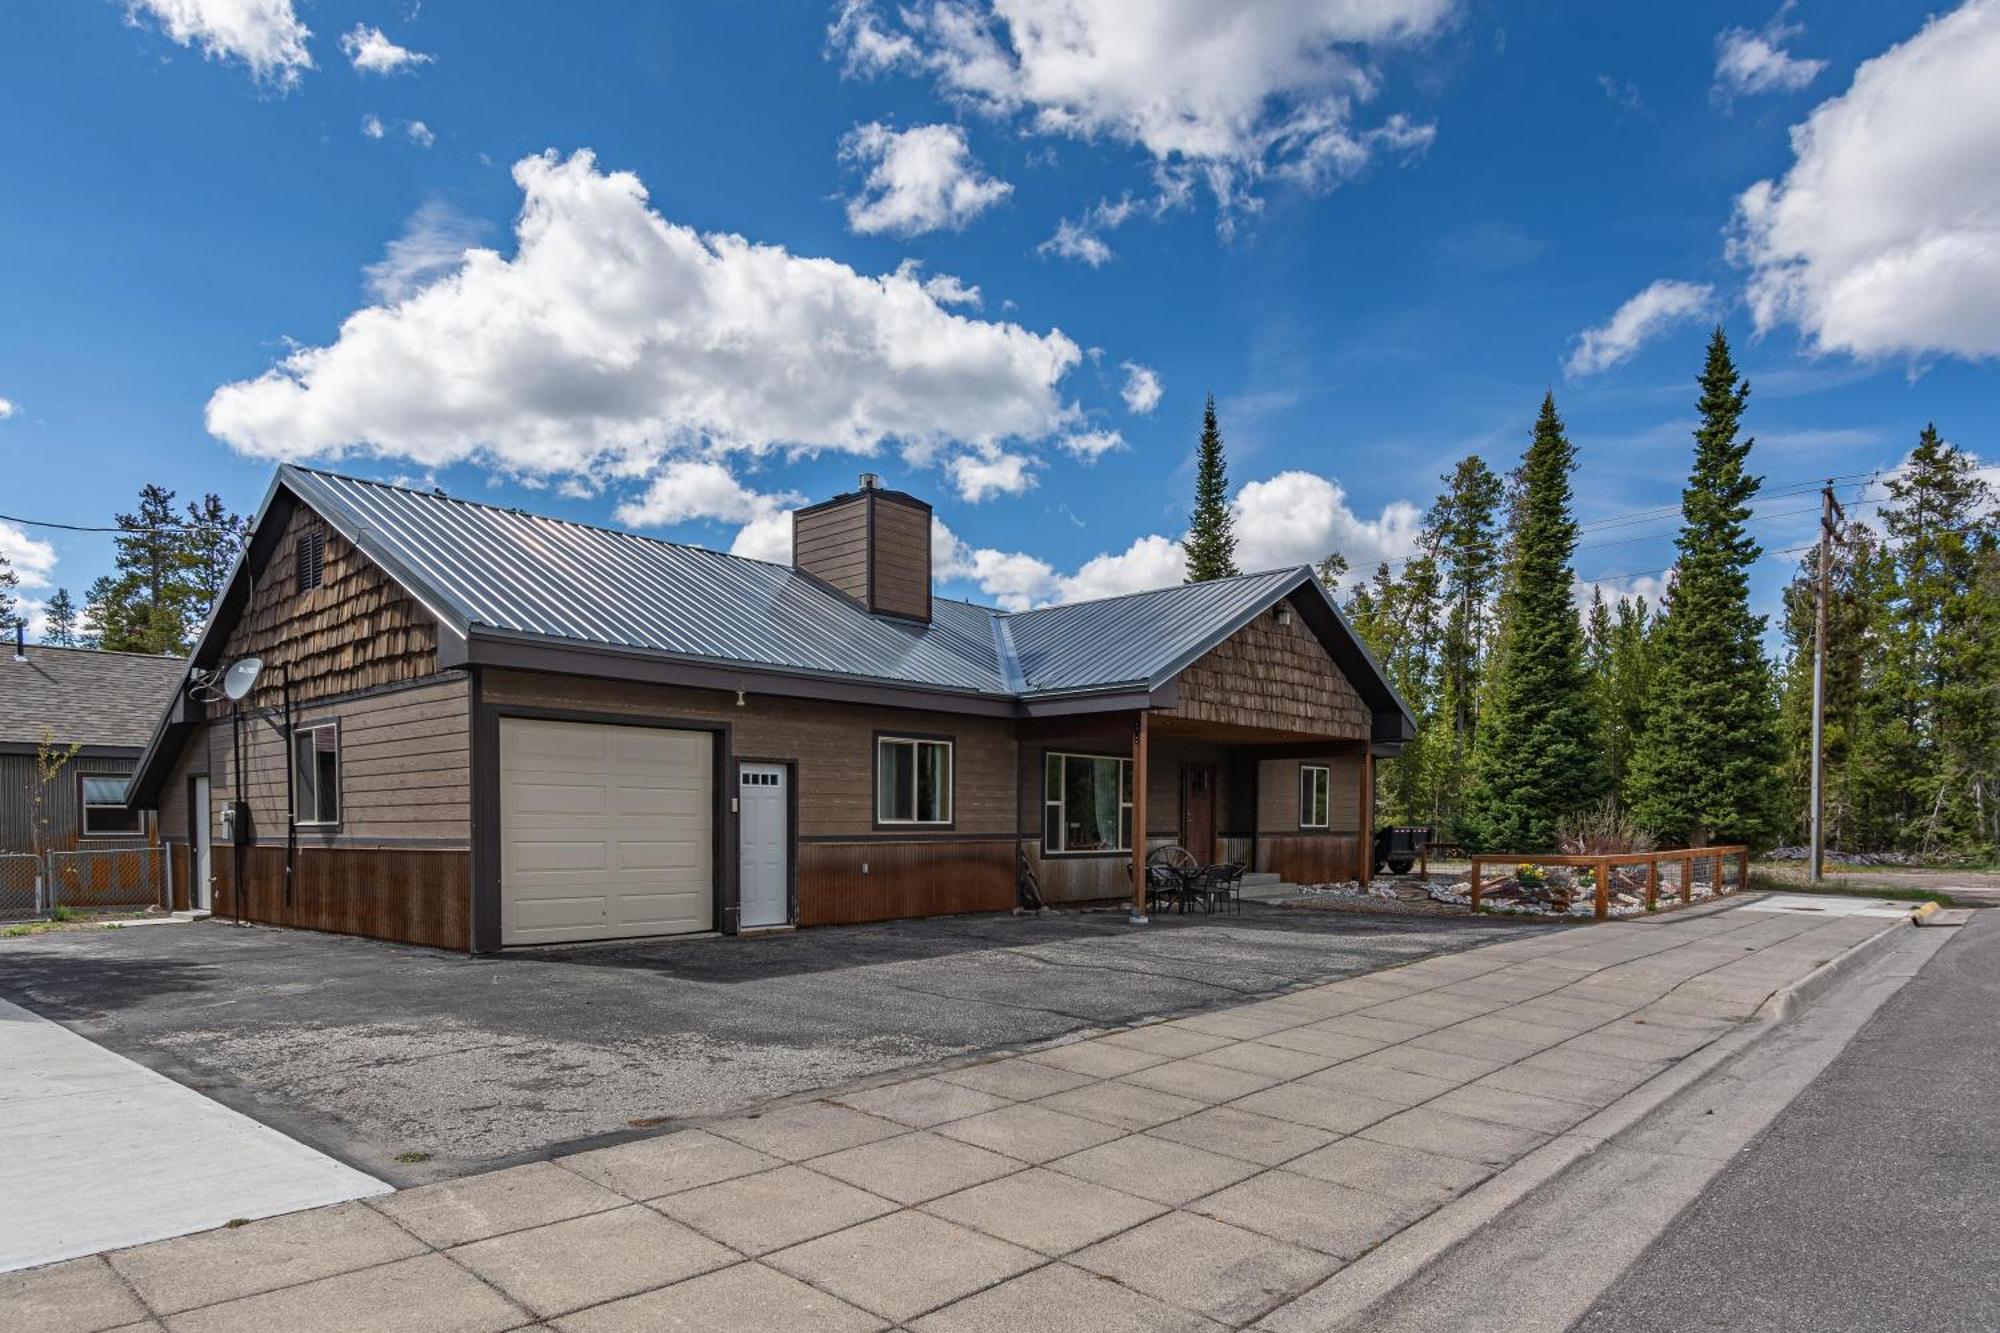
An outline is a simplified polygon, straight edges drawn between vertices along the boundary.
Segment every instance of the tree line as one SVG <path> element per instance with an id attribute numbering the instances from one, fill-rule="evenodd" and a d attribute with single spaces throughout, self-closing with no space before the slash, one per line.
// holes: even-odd
<path id="1" fill-rule="evenodd" d="M 229 510 L 213 492 L 177 507 L 175 491 L 150 483 L 141 488 L 134 512 L 115 515 L 113 571 L 92 581 L 80 608 L 66 587 L 58 587 L 43 606 L 41 641 L 48 646 L 157 654 L 187 654 L 221 592 L 248 535 L 249 520 Z M 0 627 L 24 621 L 18 599 L 19 576 L 0 555 Z"/>
<path id="2" fill-rule="evenodd" d="M 1748 529 L 1764 480 L 1749 468 L 1754 440 L 1741 429 L 1750 394 L 1718 326 L 1698 380 L 1698 424 L 1667 587 L 1656 604 L 1629 593 L 1608 602 L 1599 587 L 1580 608 L 1573 559 L 1580 535 L 1570 482 L 1578 460 L 1551 393 L 1545 396 L 1520 463 L 1503 476 L 1474 454 L 1446 473 L 1410 556 L 1351 583 L 1345 554 L 1329 552 L 1318 571 L 1418 721 L 1416 740 L 1378 766 L 1378 818 L 1436 826 L 1440 837 L 1483 850 L 1540 851 L 1588 840 L 1667 845 L 1802 843 L 1810 816 L 1810 724 L 1817 557 L 1808 551 L 1784 594 L 1777 656 L 1766 655 L 1766 619 L 1750 610 L 1749 573 L 1766 552 Z M 1828 846 L 1849 851 L 1902 851 L 1928 859 L 1991 860 L 2000 854 L 2000 513 L 1978 459 L 1925 428 L 1906 464 L 1888 477 L 1876 524 L 1850 517 L 1834 541 L 1826 715 Z M 1222 445 L 1211 399 L 1205 412 L 1187 557 L 1190 581 L 1235 574 Z"/>

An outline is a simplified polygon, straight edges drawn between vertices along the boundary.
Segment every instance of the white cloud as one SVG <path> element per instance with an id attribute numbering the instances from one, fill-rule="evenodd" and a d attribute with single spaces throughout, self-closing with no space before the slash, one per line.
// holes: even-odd
<path id="1" fill-rule="evenodd" d="M 17 404 L 10 399 L 0 396 L 0 420 L 5 420 L 14 415 L 18 409 Z"/>
<path id="2" fill-rule="evenodd" d="M 256 81 L 285 89 L 298 85 L 302 72 L 314 66 L 307 44 L 311 31 L 299 20 L 291 0 L 126 0 L 127 21 L 138 24 L 142 16 L 149 16 L 169 39 L 184 47 L 199 47 L 206 58 L 218 60 L 237 59 L 246 65 Z"/>
<path id="3" fill-rule="evenodd" d="M 356 71 L 383 74 L 390 74 L 435 61 L 434 55 L 417 52 L 401 46 L 388 38 L 380 28 L 358 24 L 341 38 L 341 46 Z"/>
<path id="4" fill-rule="evenodd" d="M 1127 360 L 1120 365 L 1126 372 L 1126 381 L 1120 393 L 1129 412 L 1141 415 L 1150 414 L 1158 405 L 1163 395 L 1163 385 L 1157 372 L 1139 363 Z"/>
<path id="5" fill-rule="evenodd" d="M 1094 268 L 1102 265 L 1114 256 L 1107 243 L 1080 223 L 1067 219 L 1058 221 L 1056 232 L 1037 246 L 1038 253 L 1077 260 Z"/>
<path id="6" fill-rule="evenodd" d="M 804 503 L 804 497 L 794 492 L 762 493 L 748 488 L 723 465 L 710 460 L 680 459 L 669 462 L 653 476 L 642 496 L 619 505 L 614 514 L 619 522 L 636 526 L 662 527 L 693 519 L 706 519 L 739 524 L 751 524 L 781 516 L 789 522 L 789 508 Z"/>
<path id="7" fill-rule="evenodd" d="M 1036 483 L 1030 470 L 1035 460 L 1024 455 L 994 448 L 956 456 L 947 465 L 960 497 L 975 504 L 995 494 L 1021 494 Z"/>
<path id="8" fill-rule="evenodd" d="M 1580 616 L 1587 616 L 1595 593 L 1600 591 L 1608 607 L 1614 608 L 1621 598 L 1640 597 L 1644 599 L 1650 615 L 1660 610 L 1673 578 L 1673 570 L 1622 577 L 1606 577 L 1594 579 L 1573 578 L 1572 599 Z"/>
<path id="9" fill-rule="evenodd" d="M 1087 462 L 1094 462 L 1105 453 L 1124 449 L 1126 445 L 1121 433 L 1115 430 L 1096 430 L 1068 435 L 1061 440 L 1062 447 L 1071 454 Z"/>
<path id="10" fill-rule="evenodd" d="M 13 568 L 23 588 L 50 587 L 57 556 L 54 546 L 48 542 L 30 537 L 24 530 L 10 523 L 0 521 L 0 557 L 4 557 Z"/>
<path id="11" fill-rule="evenodd" d="M 377 115 L 370 113 L 363 116 L 361 124 L 361 131 L 365 137 L 375 140 L 381 140 L 385 135 L 385 127 L 383 122 Z"/>
<path id="12" fill-rule="evenodd" d="M 922 263 L 915 259 L 905 259 L 896 270 L 897 276 L 919 281 L 925 293 L 942 306 L 963 305 L 976 310 L 984 304 L 980 286 L 966 283 L 955 275 L 939 273 L 928 278 L 920 278 Z"/>
<path id="13" fill-rule="evenodd" d="M 1804 33 L 1804 27 L 1784 21 L 1793 4 L 1788 0 L 1766 26 L 1757 32 L 1734 26 L 1717 35 L 1713 91 L 1723 102 L 1739 95 L 1798 91 L 1810 84 L 1827 65 L 1824 60 L 1795 57 L 1784 48 L 1788 42 Z"/>
<path id="14" fill-rule="evenodd" d="M 1972 0 L 1861 67 L 1847 92 L 1820 105 L 1791 135 L 1795 162 L 1782 179 L 1760 181 L 1739 197 L 1731 255 L 1749 267 L 1748 299 L 1759 331 L 1793 323 L 1822 351 L 1840 351 L 1864 358 L 1942 353 L 1975 359 L 2000 355 L 2000 174 L 1993 165 L 2000 129 L 2000 0 Z"/>
<path id="15" fill-rule="evenodd" d="M 1345 491 L 1338 481 L 1299 469 L 1245 485 L 1232 503 L 1238 542 L 1236 562 L 1245 572 L 1311 563 L 1336 550 L 1346 555 L 1355 571 L 1365 571 L 1381 561 L 1405 556 L 1414 551 L 1422 517 L 1418 508 L 1406 501 L 1391 501 L 1375 519 L 1363 519 L 1348 506 Z"/>
<path id="16" fill-rule="evenodd" d="M 419 207 L 402 234 L 388 242 L 383 258 L 364 269 L 367 289 L 374 299 L 388 305 L 405 299 L 459 269 L 488 230 L 484 221 L 464 215 L 442 201 L 432 200 Z"/>
<path id="17" fill-rule="evenodd" d="M 435 135 L 422 120 L 410 120 L 405 123 L 405 133 L 411 141 L 421 147 L 428 148 L 435 144 Z"/>
<path id="18" fill-rule="evenodd" d="M 1039 335 L 1013 323 L 979 320 L 943 306 L 908 270 L 872 278 L 831 260 L 809 258 L 726 234 L 703 236 L 656 213 L 636 175 L 599 172 L 592 154 L 529 156 L 513 169 L 524 196 L 514 256 L 473 248 L 460 268 L 399 303 L 372 305 L 350 314 L 330 345 L 299 347 L 263 376 L 219 387 L 206 406 L 209 431 L 249 456 L 290 460 L 362 452 L 433 467 L 471 458 L 516 476 L 646 476 L 659 462 L 697 443 L 715 450 L 832 449 L 869 453 L 890 442 L 921 464 L 952 443 L 977 451 L 1056 436 L 1078 416 L 1058 390 L 1082 352 L 1058 330 Z"/>
<path id="19" fill-rule="evenodd" d="M 1709 285 L 1662 279 L 1654 282 L 1621 305 L 1605 324 L 1581 331 L 1565 363 L 1565 373 L 1574 378 L 1599 373 L 1628 359 L 1647 342 L 1678 325 L 1702 316 L 1711 309 L 1714 293 Z"/>
<path id="20" fill-rule="evenodd" d="M 867 170 L 860 192 L 846 202 L 849 226 L 855 233 L 911 236 L 942 229 L 959 229 L 1012 194 L 1013 185 L 987 175 L 971 157 L 964 129 L 954 125 L 930 124 L 899 132 L 876 121 L 856 127 L 841 140 L 841 158 Z"/>
<path id="21" fill-rule="evenodd" d="M 1196 170 L 1225 208 L 1250 203 L 1244 191 L 1270 173 L 1282 174 L 1319 189 L 1348 179 L 1380 151 L 1412 150 L 1428 142 L 1429 130 L 1396 116 L 1377 129 L 1356 129 L 1353 108 L 1375 96 L 1380 80 L 1373 67 L 1383 50 L 1436 33 L 1452 10 L 1452 0 L 1265 0 L 1231 5 L 1195 0 L 922 0 L 899 9 L 894 25 L 865 0 L 847 0 L 828 37 L 850 74 L 873 75 L 900 68 L 930 74 L 948 97 L 996 118 L 1019 120 L 1034 134 L 1130 143 L 1159 163 Z"/>

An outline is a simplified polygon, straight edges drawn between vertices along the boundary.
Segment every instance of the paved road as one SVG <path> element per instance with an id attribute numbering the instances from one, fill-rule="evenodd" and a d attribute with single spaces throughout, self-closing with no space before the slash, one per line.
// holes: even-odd
<path id="1" fill-rule="evenodd" d="M 1227 1004 L 1549 928 L 1521 924 L 1297 912 L 1248 905 L 1239 917 L 1164 918 L 1136 932 L 1114 915 L 987 916 L 816 930 L 770 939 L 659 942 L 535 951 L 485 959 L 325 935 L 221 924 L 62 934 L 0 942 L 0 994 L 378 1176 L 406 1185 L 630 1136 L 649 1127 L 973 1052 Z"/>
<path id="2" fill-rule="evenodd" d="M 1941 1333 L 2000 1329 L 2000 1052 L 2000 912 L 1980 913 L 1881 1010 L 1848 1048 L 1577 1323 L 1578 1333 L 1693 1333 L 1697 1330 L 1811 1330 L 1815 1333 Z"/>

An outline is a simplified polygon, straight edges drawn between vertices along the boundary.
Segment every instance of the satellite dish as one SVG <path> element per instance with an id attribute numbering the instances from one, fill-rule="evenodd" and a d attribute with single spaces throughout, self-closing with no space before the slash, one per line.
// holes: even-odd
<path id="1" fill-rule="evenodd" d="M 255 685 L 263 669 L 261 658 L 249 657 L 234 662 L 223 675 L 222 690 L 226 697 L 233 702 L 239 702 L 247 696 Z"/>

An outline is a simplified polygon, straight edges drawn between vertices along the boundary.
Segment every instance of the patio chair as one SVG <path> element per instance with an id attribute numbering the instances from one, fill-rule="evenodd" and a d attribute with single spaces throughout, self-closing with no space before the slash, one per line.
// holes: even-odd
<path id="1" fill-rule="evenodd" d="M 1219 863 L 1200 868 L 1189 881 L 1188 895 L 1201 901 L 1205 911 L 1213 912 L 1218 904 L 1233 908 L 1239 914 L 1241 910 L 1240 886 L 1245 867 L 1234 863 Z"/>
<path id="2" fill-rule="evenodd" d="M 1163 902 L 1184 912 L 1190 903 L 1190 881 L 1201 870 L 1201 864 L 1186 848 L 1176 845 L 1167 845 L 1155 849 L 1147 855 L 1148 898 L 1156 896 Z"/>

